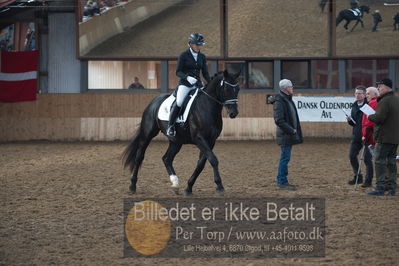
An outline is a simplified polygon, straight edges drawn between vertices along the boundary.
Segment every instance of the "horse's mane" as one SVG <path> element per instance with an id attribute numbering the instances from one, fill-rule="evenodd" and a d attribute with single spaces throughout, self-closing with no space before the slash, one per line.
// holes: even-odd
<path id="1" fill-rule="evenodd" d="M 211 78 L 210 82 L 206 84 L 205 89 L 212 84 L 217 80 L 217 78 L 221 77 L 223 73 L 223 71 L 218 71 L 220 72 L 215 73 Z"/>
<path id="2" fill-rule="evenodd" d="M 224 72 L 222 71 L 218 71 L 220 72 L 215 73 L 212 78 L 212 79 L 219 75 L 220 75 Z"/>

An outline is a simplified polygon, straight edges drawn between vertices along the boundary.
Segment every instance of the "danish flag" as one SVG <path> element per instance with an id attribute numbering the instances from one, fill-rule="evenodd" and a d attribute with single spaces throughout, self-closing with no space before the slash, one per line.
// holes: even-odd
<path id="1" fill-rule="evenodd" d="M 35 51 L 2 51 L 1 54 L 0 91 L 0 102 L 8 102 L 31 101 L 36 100 L 37 82 L 38 58 L 39 53 L 36 49 Z"/>

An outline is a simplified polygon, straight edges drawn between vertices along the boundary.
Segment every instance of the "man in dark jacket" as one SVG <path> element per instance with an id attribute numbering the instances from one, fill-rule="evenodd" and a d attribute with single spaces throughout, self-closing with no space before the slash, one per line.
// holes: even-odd
<path id="1" fill-rule="evenodd" d="M 377 187 L 372 191 L 366 194 L 373 195 L 383 195 L 387 190 L 389 195 L 393 196 L 396 194 L 397 186 L 397 167 L 396 163 L 397 149 L 399 142 L 399 97 L 395 96 L 392 87 L 392 82 L 389 78 L 385 78 L 378 82 L 377 82 L 380 95 L 378 99 L 377 98 L 378 103 L 375 114 L 368 116 L 369 120 L 375 123 L 375 131 L 374 136 L 376 141 L 375 154 L 375 166 L 377 181 Z M 387 169 L 388 172 L 386 176 Z"/>
<path id="2" fill-rule="evenodd" d="M 359 163 L 358 156 L 364 145 L 362 141 L 362 119 L 363 113 L 360 109 L 368 102 L 365 99 L 365 95 L 366 87 L 360 85 L 355 88 L 355 97 L 356 99 L 352 106 L 351 112 L 351 116 L 347 118 L 349 125 L 353 127 L 352 132 L 352 139 L 350 144 L 349 157 L 352 168 L 354 174 L 353 179 L 349 180 L 347 184 L 354 185 L 356 182 L 356 178 L 358 184 L 363 183 L 363 176 L 360 172 L 358 177 Z M 370 180 L 373 175 L 373 171 L 372 156 L 368 148 L 363 149 L 364 155 L 364 162 L 366 166 L 366 180 Z"/>
<path id="3" fill-rule="evenodd" d="M 372 16 L 373 16 L 373 19 L 374 23 L 372 28 L 372 32 L 377 32 L 377 27 L 380 22 L 382 22 L 382 18 L 380 13 L 379 10 L 375 10 L 375 11 Z"/>
<path id="4" fill-rule="evenodd" d="M 399 26 L 399 11 L 393 18 L 394 22 L 393 24 L 394 28 L 393 30 L 396 31 L 397 29 L 397 25 Z M 399 28 L 398 26 L 398 31 L 399 29 Z"/>
<path id="5" fill-rule="evenodd" d="M 279 82 L 280 91 L 278 95 L 276 95 L 272 101 L 274 112 L 274 119 L 277 126 L 276 135 L 277 144 L 281 146 L 281 152 L 277 176 L 277 184 L 280 189 L 295 190 L 297 187 L 288 183 L 288 166 L 291 156 L 292 145 L 298 144 L 303 142 L 303 138 L 299 119 L 295 105 L 292 100 L 293 90 L 293 85 L 291 81 L 287 79 L 284 79 Z"/>

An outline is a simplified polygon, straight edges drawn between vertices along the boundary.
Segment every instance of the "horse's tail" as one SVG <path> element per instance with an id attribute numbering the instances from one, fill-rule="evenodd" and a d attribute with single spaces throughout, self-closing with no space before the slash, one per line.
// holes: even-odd
<path id="1" fill-rule="evenodd" d="M 146 108 L 143 113 L 141 121 L 134 135 L 129 144 L 124 151 L 122 155 L 122 160 L 124 168 L 129 167 L 131 172 L 137 167 L 139 168 L 143 160 L 145 150 L 152 138 L 153 138 L 158 134 L 160 130 L 157 123 L 157 116 L 158 110 L 162 101 L 168 97 L 168 95 L 160 95 L 152 100 Z"/>
<path id="2" fill-rule="evenodd" d="M 124 151 L 122 157 L 123 164 L 124 168 L 128 167 L 129 166 L 131 173 L 136 166 L 136 157 L 138 150 L 140 140 L 140 136 L 142 133 L 141 125 L 139 125 L 137 129 L 135 134 L 129 144 Z M 137 166 L 140 167 L 140 165 Z"/>

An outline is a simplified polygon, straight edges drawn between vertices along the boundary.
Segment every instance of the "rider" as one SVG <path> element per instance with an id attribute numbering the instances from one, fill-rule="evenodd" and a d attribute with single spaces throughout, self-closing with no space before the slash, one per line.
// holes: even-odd
<path id="1" fill-rule="evenodd" d="M 350 4 L 352 10 L 353 9 L 359 8 L 359 1 L 357 0 L 350 0 Z"/>
<path id="2" fill-rule="evenodd" d="M 357 0 L 350 0 L 350 2 L 351 10 L 352 10 L 357 13 L 356 16 L 360 16 L 361 12 L 359 8 L 359 1 Z"/>
<path id="3" fill-rule="evenodd" d="M 202 71 L 202 75 L 209 84 L 210 78 L 208 71 L 206 60 L 206 56 L 199 51 L 205 43 L 203 35 L 199 33 L 192 33 L 188 39 L 188 43 L 189 49 L 180 54 L 177 65 L 176 74 L 180 79 L 179 85 L 177 91 L 176 100 L 171 109 L 167 131 L 167 136 L 175 136 L 176 133 L 174 125 L 180 111 L 181 107 L 190 91 L 197 87 L 202 88 L 202 83 L 200 77 L 200 71 Z"/>

